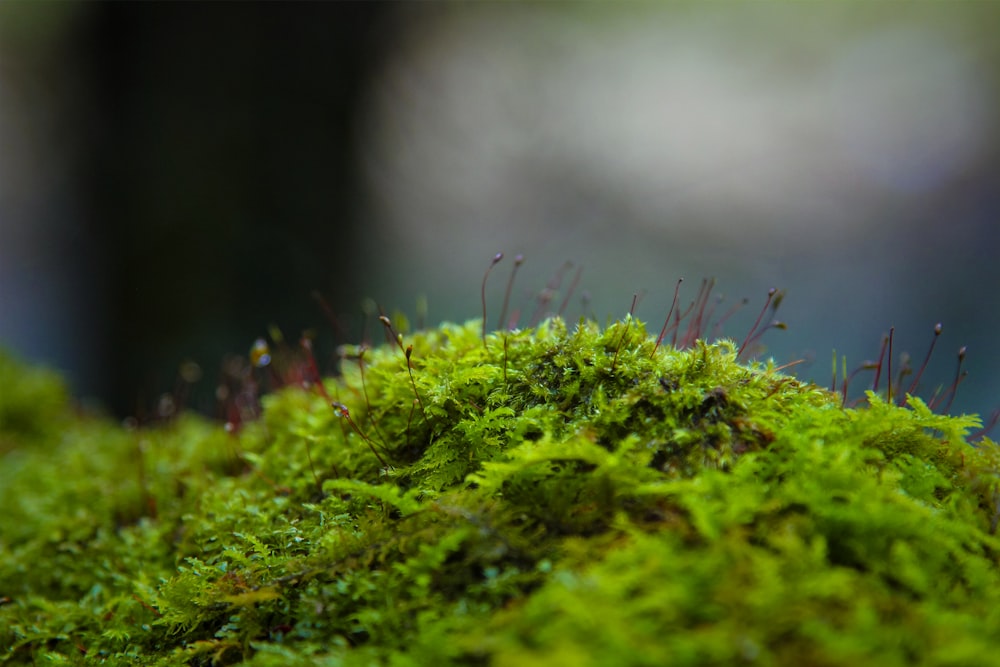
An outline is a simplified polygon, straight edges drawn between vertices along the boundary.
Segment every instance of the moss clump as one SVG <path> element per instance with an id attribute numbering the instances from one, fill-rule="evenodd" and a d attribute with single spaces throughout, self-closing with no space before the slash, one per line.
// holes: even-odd
<path id="1" fill-rule="evenodd" d="M 629 319 L 604 329 L 584 320 L 573 328 L 554 318 L 531 330 L 494 333 L 483 344 L 478 321 L 413 334 L 412 377 L 399 347 L 370 350 L 324 388 L 347 412 L 333 409 L 319 391 L 290 388 L 264 398 L 263 417 L 235 434 L 190 415 L 158 430 L 129 430 L 71 413 L 60 385 L 2 355 L 0 364 L 0 660 L 13 665 L 52 662 L 152 665 L 250 664 L 255 665 L 703 665 L 1000 664 L 1000 451 L 992 441 L 967 442 L 977 418 L 937 416 L 915 397 L 904 410 L 871 395 L 865 409 L 842 409 L 838 397 L 762 365 L 738 365 L 732 343 L 698 343 L 686 350 L 655 348 L 641 324 Z"/>

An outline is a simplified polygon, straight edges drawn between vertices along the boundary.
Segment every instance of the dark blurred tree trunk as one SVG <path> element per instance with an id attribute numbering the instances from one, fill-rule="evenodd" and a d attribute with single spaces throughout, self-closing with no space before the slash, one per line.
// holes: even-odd
<path id="1" fill-rule="evenodd" d="M 217 363 L 225 352 L 241 352 L 273 322 L 294 340 L 305 326 L 324 325 L 325 319 L 310 297 L 312 289 L 324 293 L 338 311 L 356 311 L 361 280 L 356 249 L 359 236 L 355 127 L 359 96 L 385 45 L 376 26 L 390 6 L 379 3 L 254 4 L 110 3 L 93 12 L 90 25 L 97 106 L 87 169 L 90 229 L 103 247 L 109 310 L 107 370 L 112 411 L 121 415 L 135 413 L 137 402 L 150 403 L 155 392 L 171 388 L 178 363 L 189 356 L 205 366 L 207 384 L 213 385 Z"/>

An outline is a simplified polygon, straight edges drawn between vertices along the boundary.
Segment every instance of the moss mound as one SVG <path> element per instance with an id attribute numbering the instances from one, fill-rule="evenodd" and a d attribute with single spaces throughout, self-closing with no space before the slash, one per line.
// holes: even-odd
<path id="1" fill-rule="evenodd" d="M 290 387 L 265 398 L 262 417 L 234 434 L 188 414 L 161 428 L 133 430 L 72 413 L 57 379 L 0 355 L 0 660 L 23 665 L 55 662 L 136 665 L 729 665 L 1000 665 L 1000 450 L 992 441 L 967 442 L 977 418 L 937 416 L 915 397 L 902 409 L 871 394 L 864 409 L 843 409 L 837 396 L 764 365 L 739 365 L 732 343 L 697 343 L 689 349 L 655 348 L 641 324 L 630 319 L 606 327 L 551 319 L 532 330 L 493 333 L 482 342 L 479 321 L 414 334 L 409 365 L 401 346 L 365 351 L 321 392 Z"/>

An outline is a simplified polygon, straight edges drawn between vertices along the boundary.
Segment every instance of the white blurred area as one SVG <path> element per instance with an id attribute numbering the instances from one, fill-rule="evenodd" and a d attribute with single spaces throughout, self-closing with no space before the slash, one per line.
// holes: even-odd
<path id="1" fill-rule="evenodd" d="M 648 289 L 643 317 L 662 318 L 677 277 L 684 276 L 690 299 L 701 276 L 717 276 L 721 292 L 760 302 L 771 284 L 789 289 L 785 314 L 793 329 L 773 342 L 789 354 L 816 354 L 820 376 L 829 377 L 831 348 L 853 351 L 852 364 L 877 353 L 880 334 L 893 324 L 915 356 L 922 354 L 933 323 L 943 318 L 950 343 L 979 347 L 974 369 L 1000 404 L 987 328 L 1000 319 L 981 299 L 1000 286 L 1000 271 L 972 260 L 999 239 L 993 230 L 1000 207 L 994 186 L 985 181 L 997 169 L 998 63 L 994 26 L 1000 25 L 1000 4 L 825 3 L 801 7 L 787 3 L 713 4 L 448 5 L 399 17 L 401 45 L 373 83 L 362 118 L 373 231 L 369 249 L 382 269 L 375 278 L 394 303 L 411 298 L 416 289 L 430 290 L 432 314 L 449 318 L 477 312 L 479 276 L 497 249 L 527 256 L 521 284 L 538 288 L 567 259 L 585 266 L 584 280 L 599 314 L 623 315 L 635 290 Z"/>
<path id="2" fill-rule="evenodd" d="M 777 244 L 791 249 L 855 239 L 904 193 L 927 193 L 950 184 L 983 158 L 983 137 L 995 131 L 994 73 L 984 71 L 961 21 L 902 20 L 889 16 L 870 25 L 855 20 L 856 7 L 825 5 L 817 17 L 788 6 L 681 10 L 668 6 L 614 8 L 491 5 L 455 8 L 419 22 L 373 88 L 367 116 L 370 172 L 375 211 L 383 233 L 376 243 L 395 242 L 408 256 L 430 260 L 447 248 L 484 247 L 484 239 L 548 250 L 551 236 L 595 223 L 614 226 L 621 234 L 643 232 L 680 246 L 721 243 L 754 252 Z M 469 258 L 469 269 L 482 268 L 482 250 Z M 553 250 L 573 241 L 555 237 Z M 885 223 L 906 225 L 889 215 Z"/>

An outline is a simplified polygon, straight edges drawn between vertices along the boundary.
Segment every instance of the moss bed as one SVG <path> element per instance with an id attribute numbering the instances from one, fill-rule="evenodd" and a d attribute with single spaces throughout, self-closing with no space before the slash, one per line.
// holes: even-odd
<path id="1" fill-rule="evenodd" d="M 346 351 L 341 376 L 304 389 L 301 381 L 264 397 L 261 416 L 232 431 L 188 413 L 158 427 L 133 429 L 75 411 L 58 377 L 0 354 L 0 661 L 10 664 L 259 665 L 1000 665 L 1000 450 L 988 437 L 969 441 L 979 418 L 939 416 L 913 396 L 904 407 L 870 392 L 863 408 L 843 408 L 839 396 L 761 363 L 738 364 L 735 344 L 696 342 L 685 350 L 660 345 L 631 317 L 603 328 L 586 320 L 569 326 L 556 317 L 530 329 L 482 334 L 479 320 L 406 335 L 403 344 Z"/>

